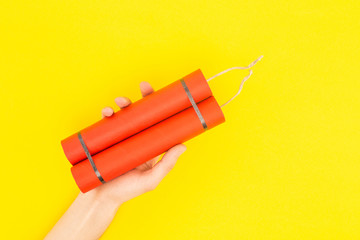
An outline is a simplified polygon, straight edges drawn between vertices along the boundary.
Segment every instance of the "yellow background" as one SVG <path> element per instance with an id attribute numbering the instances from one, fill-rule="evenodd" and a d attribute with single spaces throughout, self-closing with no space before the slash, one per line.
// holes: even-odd
<path id="1" fill-rule="evenodd" d="M 241 1 L 0 1 L 0 79 L 1 137 L 0 142 L 2 187 L 1 192 L 1 233 L 3 239 L 42 239 L 79 193 L 70 173 L 70 166 L 61 149 L 60 140 L 100 119 L 100 111 L 105 105 L 115 107 L 113 99 L 118 96 L 129 96 L 134 102 L 141 97 L 138 87 L 139 81 L 146 80 L 158 89 L 199 68 L 209 77 L 229 67 L 247 65 L 261 54 L 265 56 L 254 69 L 253 77 L 247 82 L 241 95 L 223 110 L 228 122 L 186 143 L 188 149 L 178 162 L 176 167 L 154 192 L 148 193 L 123 205 L 103 239 L 360 239 L 360 118 L 359 49 L 360 1 L 328 1 L 322 0 L 286 1 L 245 0 Z M 234 71 L 215 80 L 210 84 L 217 99 L 221 104 L 236 92 L 240 80 L 248 71 Z"/>

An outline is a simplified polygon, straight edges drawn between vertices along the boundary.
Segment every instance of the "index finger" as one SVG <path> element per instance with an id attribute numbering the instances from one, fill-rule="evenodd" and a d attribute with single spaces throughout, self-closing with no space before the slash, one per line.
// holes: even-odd
<path id="1" fill-rule="evenodd" d="M 144 81 L 140 83 L 140 88 L 142 96 L 144 97 L 152 93 L 153 91 L 154 93 L 154 91 L 151 85 L 149 85 L 151 84 L 145 81 Z"/>

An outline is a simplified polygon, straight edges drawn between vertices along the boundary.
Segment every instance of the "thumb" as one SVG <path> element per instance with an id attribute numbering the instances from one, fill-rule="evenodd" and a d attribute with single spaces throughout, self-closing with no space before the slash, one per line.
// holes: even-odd
<path id="1" fill-rule="evenodd" d="M 159 162 L 155 164 L 155 166 L 147 172 L 148 181 L 147 182 L 152 186 L 149 186 L 150 189 L 154 189 L 161 181 L 171 170 L 175 165 L 177 160 L 180 156 L 186 149 L 186 146 L 183 144 L 178 144 L 167 151 Z"/>

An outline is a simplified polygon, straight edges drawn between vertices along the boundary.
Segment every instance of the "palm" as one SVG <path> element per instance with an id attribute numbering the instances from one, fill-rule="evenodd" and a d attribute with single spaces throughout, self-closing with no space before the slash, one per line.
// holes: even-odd
<path id="1" fill-rule="evenodd" d="M 141 194 L 155 188 L 165 176 L 174 166 L 178 157 L 187 148 L 182 143 L 173 147 L 167 151 L 161 160 L 157 163 L 160 156 L 158 156 L 150 160 L 109 182 L 95 189 L 94 191 L 104 192 L 107 197 L 118 202 L 124 202 Z M 153 92 L 153 90 L 149 83 L 143 81 L 140 85 L 140 89 L 143 97 L 147 96 Z M 115 99 L 116 104 L 122 109 L 130 105 L 131 101 L 125 97 L 119 97 Z M 102 110 L 102 117 L 110 117 L 114 112 L 112 108 L 107 107 Z"/>
<path id="2" fill-rule="evenodd" d="M 146 172 L 151 169 L 156 162 L 157 158 L 154 158 L 132 170 L 103 185 L 98 188 L 97 191 L 104 191 L 108 197 L 112 198 L 117 201 L 125 202 L 147 191 L 151 190 L 151 186 L 148 186 Z"/>

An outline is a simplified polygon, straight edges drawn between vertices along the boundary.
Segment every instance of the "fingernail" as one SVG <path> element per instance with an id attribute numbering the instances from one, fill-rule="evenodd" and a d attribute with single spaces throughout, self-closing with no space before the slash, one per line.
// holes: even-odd
<path id="1" fill-rule="evenodd" d="M 123 97 L 117 97 L 116 100 L 117 101 L 121 103 L 125 103 L 128 101 Z"/>

